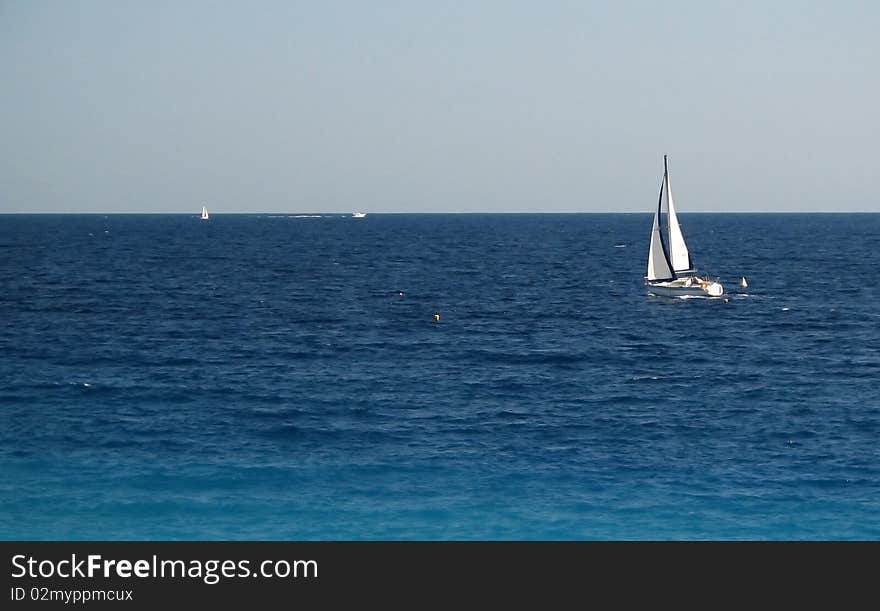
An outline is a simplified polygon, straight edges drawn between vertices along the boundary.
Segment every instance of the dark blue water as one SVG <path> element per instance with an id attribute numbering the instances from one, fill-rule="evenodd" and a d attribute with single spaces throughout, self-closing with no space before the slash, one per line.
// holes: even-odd
<path id="1" fill-rule="evenodd" d="M 647 296 L 642 283 L 651 215 L 370 215 L 362 220 L 336 214 L 316 218 L 258 215 L 215 215 L 206 223 L 190 215 L 5 215 L 0 223 L 0 538 L 19 539 L 880 539 L 880 273 L 880 215 L 679 215 L 696 264 L 725 283 L 728 300 L 671 300 Z"/>

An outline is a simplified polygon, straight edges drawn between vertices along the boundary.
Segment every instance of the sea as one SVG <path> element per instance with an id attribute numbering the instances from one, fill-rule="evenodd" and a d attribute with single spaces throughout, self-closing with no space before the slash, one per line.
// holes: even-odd
<path id="1" fill-rule="evenodd" d="M 724 284 L 725 295 L 715 300 L 648 296 L 644 283 L 651 214 L 334 214 L 213 214 L 207 222 L 192 214 L 0 214 L 0 539 L 19 540 L 880 540 L 880 214 L 678 214 L 697 269 Z"/>

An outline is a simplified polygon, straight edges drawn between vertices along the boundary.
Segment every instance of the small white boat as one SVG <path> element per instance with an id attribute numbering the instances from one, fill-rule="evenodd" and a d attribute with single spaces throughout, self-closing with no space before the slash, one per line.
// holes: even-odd
<path id="1" fill-rule="evenodd" d="M 746 288 L 748 287 L 748 283 L 745 277 L 742 277 L 740 281 L 740 285 L 742 288 Z"/>
<path id="2" fill-rule="evenodd" d="M 352 215 L 352 217 L 357 218 L 363 218 L 365 217 L 367 213 L 363 212 L 353 212 Z"/>
<path id="3" fill-rule="evenodd" d="M 209 220 L 209 214 L 207 209 L 204 205 L 202 208 L 201 215 L 201 220 Z"/>
<path id="4" fill-rule="evenodd" d="M 670 186 L 667 158 L 664 154 L 664 172 L 657 209 L 654 214 L 645 280 L 648 292 L 655 295 L 679 297 L 689 296 L 720 297 L 723 293 L 723 286 L 715 280 L 698 276 L 692 265 L 691 257 L 678 222 Z M 665 237 L 660 224 L 664 198 L 666 202 L 666 228 Z"/>

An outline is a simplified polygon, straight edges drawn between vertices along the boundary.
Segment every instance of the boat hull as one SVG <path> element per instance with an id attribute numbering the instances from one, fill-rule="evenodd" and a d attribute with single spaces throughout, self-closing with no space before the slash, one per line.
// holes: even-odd
<path id="1" fill-rule="evenodd" d="M 719 297 L 723 295 L 723 287 L 720 283 L 711 281 L 702 281 L 688 278 L 665 281 L 650 281 L 645 283 L 649 293 L 660 296 L 677 297 Z"/>

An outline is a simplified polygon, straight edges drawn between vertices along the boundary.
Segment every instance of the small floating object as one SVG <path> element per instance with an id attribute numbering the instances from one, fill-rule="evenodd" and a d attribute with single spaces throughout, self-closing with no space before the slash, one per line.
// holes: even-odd
<path id="1" fill-rule="evenodd" d="M 740 286 L 744 288 L 748 287 L 748 283 L 745 277 L 743 276 L 740 281 Z"/>
<path id="2" fill-rule="evenodd" d="M 433 320 L 436 322 L 438 322 L 440 321 L 440 317 L 439 313 L 435 313 L 433 316 Z"/>

